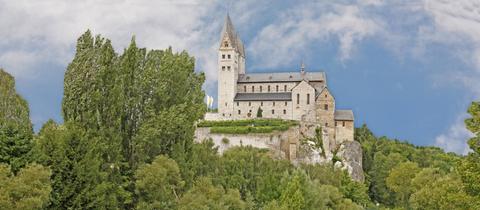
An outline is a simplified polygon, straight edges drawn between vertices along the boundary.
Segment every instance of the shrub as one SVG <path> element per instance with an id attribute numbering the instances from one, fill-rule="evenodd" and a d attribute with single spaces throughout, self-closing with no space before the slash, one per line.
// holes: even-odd
<path id="1" fill-rule="evenodd" d="M 225 137 L 223 138 L 221 139 L 223 140 L 221 140 L 223 144 L 229 144 L 229 139 Z"/>

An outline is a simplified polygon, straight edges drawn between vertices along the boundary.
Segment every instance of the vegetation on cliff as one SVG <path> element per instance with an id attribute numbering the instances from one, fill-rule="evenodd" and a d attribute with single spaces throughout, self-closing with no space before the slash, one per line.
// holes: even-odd
<path id="1" fill-rule="evenodd" d="M 468 156 L 459 156 L 434 147 L 420 147 L 384 137 L 376 137 L 366 126 L 356 129 L 355 139 L 361 143 L 363 150 L 363 167 L 366 174 L 366 183 L 353 182 L 346 172 L 334 168 L 332 164 L 295 166 L 285 160 L 273 159 L 266 150 L 237 146 L 220 156 L 210 140 L 199 144 L 193 142 L 195 124 L 205 113 L 202 87 L 204 76 L 194 71 L 194 59 L 185 52 L 175 54 L 171 49 L 150 51 L 137 47 L 134 40 L 121 55 L 117 55 L 108 40 L 99 36 L 93 37 L 88 30 L 78 40 L 76 53 L 65 74 L 64 98 L 62 103 L 63 125 L 52 121 L 45 123 L 38 134 L 33 134 L 27 102 L 15 92 L 13 77 L 0 69 L 0 209 L 364 209 L 398 208 L 403 209 L 480 209 L 480 103 L 473 103 L 468 111 L 471 117 L 466 120 L 467 128 L 476 135 L 468 142 L 473 151 Z M 248 121 L 199 122 L 196 126 L 216 128 L 235 128 L 246 127 L 265 128 L 293 126 L 294 122 L 263 119 Z"/>

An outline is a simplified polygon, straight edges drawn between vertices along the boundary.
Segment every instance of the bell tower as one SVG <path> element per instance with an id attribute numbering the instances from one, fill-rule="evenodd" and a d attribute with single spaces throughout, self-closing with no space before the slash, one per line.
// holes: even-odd
<path id="1" fill-rule="evenodd" d="M 221 117 L 231 118 L 234 113 L 234 98 L 236 94 L 237 82 L 239 74 L 245 74 L 245 57 L 244 46 L 235 30 L 228 14 L 227 14 L 221 35 L 220 44 L 218 51 L 218 111 Z"/>

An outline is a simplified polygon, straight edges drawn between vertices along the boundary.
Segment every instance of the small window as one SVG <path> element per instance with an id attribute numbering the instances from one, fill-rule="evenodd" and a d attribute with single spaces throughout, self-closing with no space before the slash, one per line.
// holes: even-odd
<path id="1" fill-rule="evenodd" d="M 227 66 L 227 70 L 231 71 L 229 70 L 231 70 L 231 66 Z"/>
<path id="2" fill-rule="evenodd" d="M 337 126 L 337 121 L 335 121 L 335 126 Z"/>
<path id="3" fill-rule="evenodd" d="M 222 59 L 225 59 L 225 54 L 222 54 Z"/>
<path id="4" fill-rule="evenodd" d="M 275 101 L 273 101 L 272 106 L 275 106 Z"/>
<path id="5" fill-rule="evenodd" d="M 254 86 L 252 86 L 252 93 L 255 92 Z"/>
<path id="6" fill-rule="evenodd" d="M 342 126 L 345 127 L 345 121 L 342 121 L 343 126 L 342 124 Z"/>
<path id="7" fill-rule="evenodd" d="M 261 93 L 263 89 L 261 85 L 260 87 L 260 91 Z"/>
<path id="8" fill-rule="evenodd" d="M 284 90 L 286 93 L 287 89 L 287 85 L 284 85 Z"/>
<path id="9" fill-rule="evenodd" d="M 325 126 L 328 127 L 328 123 L 325 123 Z"/>
<path id="10" fill-rule="evenodd" d="M 285 106 L 287 106 L 288 102 L 286 100 L 285 102 Z"/>
<path id="11" fill-rule="evenodd" d="M 222 70 L 224 71 L 226 67 L 224 66 L 222 66 Z"/>
<path id="12" fill-rule="evenodd" d="M 225 116 L 224 112 L 222 115 Z"/>
<path id="13" fill-rule="evenodd" d="M 244 87 L 244 92 L 247 92 L 247 88 L 245 84 Z"/>
<path id="14" fill-rule="evenodd" d="M 328 104 L 325 104 L 324 107 L 325 110 L 328 110 Z"/>
<path id="15" fill-rule="evenodd" d="M 237 106 L 239 106 L 239 102 L 237 102 Z"/>
<path id="16" fill-rule="evenodd" d="M 327 94 L 325 94 L 325 98 L 327 98 Z"/>
<path id="17" fill-rule="evenodd" d="M 249 102 L 249 106 L 251 106 L 251 102 Z"/>
<path id="18" fill-rule="evenodd" d="M 297 94 L 297 104 L 299 104 L 300 100 L 300 94 Z"/>
<path id="19" fill-rule="evenodd" d="M 268 85 L 268 92 L 270 92 L 270 85 Z"/>
<path id="20" fill-rule="evenodd" d="M 240 115 L 241 114 L 241 110 L 238 110 L 238 114 Z"/>
<path id="21" fill-rule="evenodd" d="M 277 84 L 276 86 L 276 92 L 280 91 L 279 90 L 279 86 Z"/>
<path id="22" fill-rule="evenodd" d="M 261 106 L 263 106 L 263 100 L 261 103 Z"/>
<path id="23" fill-rule="evenodd" d="M 227 102 L 225 102 L 225 106 L 227 106 Z"/>
<path id="24" fill-rule="evenodd" d="M 229 53 L 228 55 L 228 59 L 231 59 L 231 55 Z"/>
<path id="25" fill-rule="evenodd" d="M 249 113 L 253 112 L 251 111 L 253 110 L 249 110 Z"/>
<path id="26" fill-rule="evenodd" d="M 226 40 L 224 43 L 224 47 L 228 47 L 228 42 Z"/>
<path id="27" fill-rule="evenodd" d="M 283 113 L 284 114 L 286 114 L 286 110 L 284 108 Z"/>
<path id="28" fill-rule="evenodd" d="M 275 110 L 272 109 L 272 114 L 275 114 Z"/>
<path id="29" fill-rule="evenodd" d="M 307 104 L 310 104 L 310 94 L 307 94 Z"/>

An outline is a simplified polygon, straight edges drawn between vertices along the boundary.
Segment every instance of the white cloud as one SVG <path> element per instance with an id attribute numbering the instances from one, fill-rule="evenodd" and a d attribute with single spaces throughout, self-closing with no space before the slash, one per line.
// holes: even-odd
<path id="1" fill-rule="evenodd" d="M 337 39 L 339 43 L 339 52 L 340 60 L 344 61 L 350 58 L 355 48 L 355 44 L 366 38 L 374 35 L 381 30 L 382 23 L 369 17 L 363 10 L 361 6 L 329 3 L 310 3 L 296 6 L 288 10 L 275 21 L 264 27 L 249 46 L 249 50 L 255 57 L 259 58 L 261 65 L 265 67 L 276 67 L 290 63 L 304 54 L 306 50 L 312 50 L 319 47 L 314 44 L 320 42 L 330 41 L 332 37 Z"/>
<path id="2" fill-rule="evenodd" d="M 28 78 L 37 70 L 35 66 L 43 62 L 52 62 L 66 66 L 73 56 L 76 39 L 89 28 L 95 33 L 111 39 L 117 51 L 121 52 L 123 48 L 127 46 L 132 36 L 135 35 L 140 46 L 162 49 L 172 45 L 176 51 L 185 49 L 192 53 L 202 65 L 198 68 L 205 70 L 209 79 L 216 79 L 216 70 L 213 64 L 212 47 L 217 40 L 217 33 L 212 33 L 220 30 L 222 18 L 208 18 L 216 13 L 215 8 L 219 2 L 198 0 L 166 1 L 129 0 L 123 1 L 68 1 L 56 0 L 34 1 L 20 0 L 16 1 L 0 0 L 0 61 L 0 65 L 17 77 Z M 219 14 L 215 17 L 223 17 L 223 14 Z"/>
<path id="3" fill-rule="evenodd" d="M 468 145 L 466 141 L 474 135 L 465 128 L 464 121 L 468 116 L 465 114 L 459 116 L 454 124 L 449 128 L 447 132 L 436 137 L 435 141 L 435 145 L 443 149 L 448 152 L 454 152 L 460 154 L 467 154 L 470 150 Z"/>

